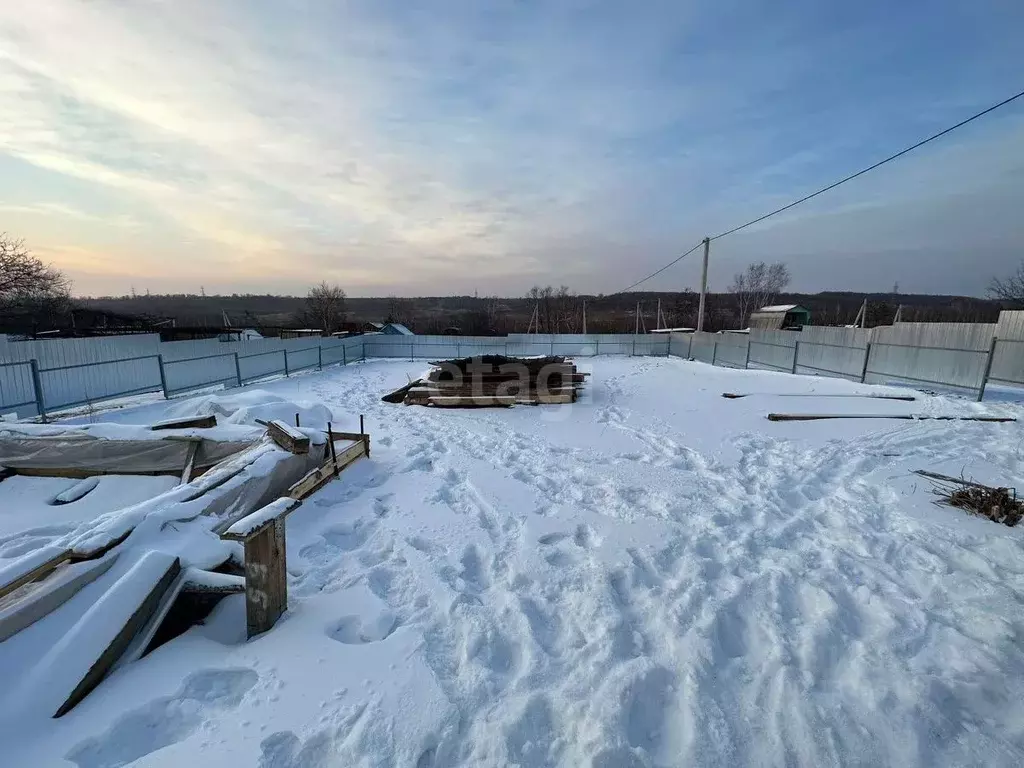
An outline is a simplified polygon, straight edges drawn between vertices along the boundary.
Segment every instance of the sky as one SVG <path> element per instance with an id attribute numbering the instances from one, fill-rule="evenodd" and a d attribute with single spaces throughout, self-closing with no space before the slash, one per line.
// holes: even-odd
<path id="1" fill-rule="evenodd" d="M 70 275 L 77 295 L 181 292 L 302 294 L 321 279 L 339 284 L 351 295 L 523 295 L 532 285 L 565 285 L 580 293 L 614 293 L 658 268 L 699 241 L 793 200 L 1024 89 L 1024 4 L 1017 0 L 789 0 L 647 0 L 592 2 L 569 0 L 36 0 L 0 3 L 0 228 Z M 983 294 L 991 276 L 1012 272 L 1024 257 L 1024 103 L 1022 99 L 916 152 L 773 219 L 711 244 L 710 289 L 725 290 L 736 272 L 755 260 L 786 261 L 796 291 L 853 290 Z M 650 291 L 698 287 L 701 264 L 697 253 L 642 286 Z"/>

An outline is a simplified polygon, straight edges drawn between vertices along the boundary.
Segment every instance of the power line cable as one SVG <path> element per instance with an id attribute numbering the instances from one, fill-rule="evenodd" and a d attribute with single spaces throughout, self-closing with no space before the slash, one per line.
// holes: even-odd
<path id="1" fill-rule="evenodd" d="M 667 264 L 651 274 L 623 289 L 622 289 L 606 296 L 610 296 L 628 292 L 633 288 L 643 283 L 664 271 L 680 261 L 687 256 L 695 251 L 703 245 L 703 240 L 701 240 L 691 249 Z"/>
<path id="2" fill-rule="evenodd" d="M 1024 96 L 1024 90 L 973 115 L 966 119 L 877 162 L 872 165 L 786 205 L 761 216 L 710 238 L 713 241 L 734 233 L 796 206 L 873 170 L 902 156 L 965 125 Z"/>
<path id="3" fill-rule="evenodd" d="M 959 128 L 1024 96 L 1024 90 L 1012 96 L 910 146 L 846 177 L 788 204 L 745 223 L 708 238 L 712 241 L 725 237 L 776 215 L 820 195 L 892 161 Z M 703 245 L 703 239 L 688 251 L 649 275 L 621 290 L 607 295 L 609 296 L 627 292 L 647 281 L 674 265 Z"/>

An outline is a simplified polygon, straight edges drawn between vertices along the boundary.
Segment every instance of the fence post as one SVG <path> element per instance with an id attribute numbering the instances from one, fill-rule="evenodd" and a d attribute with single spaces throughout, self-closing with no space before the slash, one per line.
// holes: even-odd
<path id="1" fill-rule="evenodd" d="M 600 349 L 600 338 L 601 337 L 597 336 L 595 342 L 595 356 L 597 356 L 601 353 L 599 351 Z"/>
<path id="2" fill-rule="evenodd" d="M 636 354 L 636 335 L 634 335 L 632 342 L 632 351 L 631 356 L 635 356 Z"/>
<path id="3" fill-rule="evenodd" d="M 162 391 L 165 399 L 168 399 L 166 379 L 163 356 L 158 354 L 158 364 Z"/>
<path id="4" fill-rule="evenodd" d="M 688 349 L 686 359 L 692 359 L 692 347 L 693 335 L 691 332 L 688 339 Z"/>
<path id="5" fill-rule="evenodd" d="M 238 352 L 236 351 L 234 354 L 234 358 L 236 373 L 237 386 L 240 387 L 242 386 L 242 379 L 240 369 L 240 365 Z"/>
<path id="6" fill-rule="evenodd" d="M 347 365 L 347 347 L 346 345 L 342 345 L 343 359 L 343 366 Z"/>
<path id="7" fill-rule="evenodd" d="M 46 413 L 40 372 L 37 359 L 34 358 L 29 361 L 38 414 L 43 422 L 46 423 Z"/>
<path id="8" fill-rule="evenodd" d="M 867 342 L 865 349 L 864 361 L 860 380 L 863 384 L 866 380 L 866 376 L 868 371 L 870 354 L 871 350 L 871 342 Z"/>
<path id="9" fill-rule="evenodd" d="M 998 338 L 993 336 L 990 346 L 986 362 L 977 400 L 978 402 L 982 402 L 990 374 Z"/>
<path id="10" fill-rule="evenodd" d="M 750 350 L 751 342 L 748 336 L 748 341 L 746 349 L 744 369 L 748 369 L 749 367 Z"/>
<path id="11" fill-rule="evenodd" d="M 286 378 L 290 375 L 288 363 L 288 352 L 287 348 L 283 349 L 284 361 L 284 371 Z"/>
<path id="12" fill-rule="evenodd" d="M 364 341 L 362 344 L 362 358 L 361 358 L 364 362 L 366 359 L 366 351 L 365 349 L 366 345 Z"/>
<path id="13" fill-rule="evenodd" d="M 322 345 L 318 347 L 318 370 L 322 370 L 323 366 L 322 361 Z"/>
<path id="14" fill-rule="evenodd" d="M 793 360 L 791 372 L 792 374 L 796 374 L 797 370 L 798 359 L 799 345 L 800 341 L 796 341 L 794 347 Z"/>
<path id="15" fill-rule="evenodd" d="M 713 355 L 711 364 L 714 366 L 716 364 L 717 356 L 717 350 L 718 342 L 716 339 L 713 343 Z"/>
<path id="16" fill-rule="evenodd" d="M 410 346 L 410 361 L 414 361 L 415 357 L 414 353 L 414 349 L 415 343 L 411 343 Z"/>
<path id="17" fill-rule="evenodd" d="M 554 339 L 553 334 L 551 339 L 550 346 L 550 356 L 554 357 Z"/>

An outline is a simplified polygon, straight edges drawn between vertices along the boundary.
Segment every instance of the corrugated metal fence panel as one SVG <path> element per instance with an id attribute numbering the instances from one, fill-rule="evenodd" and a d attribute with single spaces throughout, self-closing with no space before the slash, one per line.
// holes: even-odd
<path id="1" fill-rule="evenodd" d="M 286 348 L 285 352 L 289 373 L 319 367 L 320 363 L 320 358 L 319 345 L 308 346 L 308 338 L 307 341 L 307 346 L 294 349 Z"/>
<path id="2" fill-rule="evenodd" d="M 36 399 L 30 364 L 25 363 L 0 364 L 0 415 L 13 413 L 19 418 L 37 415 Z"/>
<path id="3" fill-rule="evenodd" d="M 990 374 L 990 380 L 996 382 L 1019 384 L 1024 385 L 1024 339 L 1004 339 L 1000 337 L 996 342 Z"/>
<path id="4" fill-rule="evenodd" d="M 795 372 L 799 374 L 820 375 L 846 378 L 860 381 L 863 371 L 866 351 L 864 347 L 811 342 L 801 339 L 796 348 L 797 359 Z"/>
<path id="5" fill-rule="evenodd" d="M 1024 340 L 1024 311 L 1016 311 L 1004 310 L 1001 311 L 996 325 L 995 334 L 999 339 Z"/>
<path id="6" fill-rule="evenodd" d="M 996 324 L 966 323 L 899 323 L 892 326 L 883 326 L 872 329 L 871 342 L 918 347 L 987 351 L 996 332 Z"/>
<path id="7" fill-rule="evenodd" d="M 718 334 L 717 345 L 717 351 L 715 357 L 717 365 L 744 369 L 747 365 L 747 356 L 749 341 L 748 335 L 724 333 Z"/>
<path id="8" fill-rule="evenodd" d="M 794 358 L 796 341 L 800 338 L 800 334 L 790 331 L 752 329 L 749 336 L 750 352 L 748 364 L 749 368 L 791 372 Z"/>
<path id="9" fill-rule="evenodd" d="M 47 411 L 87 404 L 118 397 L 162 390 L 157 355 L 143 357 L 39 370 L 43 394 L 44 406 Z"/>
<path id="10" fill-rule="evenodd" d="M 159 334 L 138 334 L 106 337 L 38 340 L 11 342 L 1 350 L 5 361 L 26 361 L 32 359 L 38 360 L 41 370 L 89 363 L 110 361 L 159 354 Z"/>
<path id="11" fill-rule="evenodd" d="M 800 340 L 801 346 L 806 342 L 858 348 L 864 349 L 871 339 L 873 329 L 815 326 L 805 326 L 799 334 L 795 334 L 796 340 Z"/>
<path id="12" fill-rule="evenodd" d="M 222 384 L 229 386 L 237 384 L 234 353 L 222 353 L 216 355 L 190 359 L 164 361 L 164 369 L 167 395 L 170 395 L 204 387 Z"/>
<path id="13" fill-rule="evenodd" d="M 249 355 L 238 354 L 238 371 L 243 384 L 257 379 L 285 374 L 285 352 L 281 349 L 254 353 Z"/>
<path id="14" fill-rule="evenodd" d="M 710 364 L 715 360 L 715 348 L 717 340 L 717 334 L 697 331 L 691 334 L 692 338 L 691 343 L 690 355 L 692 359 Z"/>
<path id="15" fill-rule="evenodd" d="M 943 386 L 966 390 L 977 391 L 980 387 L 988 357 L 987 348 L 983 351 L 948 349 L 895 345 L 873 341 L 868 362 L 866 381 L 870 383 L 905 382 Z"/>
<path id="16" fill-rule="evenodd" d="M 670 347 L 669 351 L 671 355 L 684 358 L 690 358 L 690 347 L 692 339 L 692 334 L 686 333 L 670 333 Z"/>

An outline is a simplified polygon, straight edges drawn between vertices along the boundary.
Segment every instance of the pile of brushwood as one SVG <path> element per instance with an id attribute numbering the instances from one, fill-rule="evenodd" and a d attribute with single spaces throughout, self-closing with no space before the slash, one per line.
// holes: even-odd
<path id="1" fill-rule="evenodd" d="M 439 407 L 509 407 L 514 405 L 567 404 L 575 402 L 587 374 L 578 372 L 571 359 L 560 356 L 526 357 L 511 357 L 500 355 L 483 356 L 431 362 L 433 367 L 425 377 L 411 383 L 381 398 L 386 402 Z"/>
<path id="2" fill-rule="evenodd" d="M 934 492 L 938 497 L 937 503 L 953 506 L 1011 527 L 1017 525 L 1024 516 L 1024 502 L 1016 497 L 1015 489 L 1010 487 L 993 487 L 960 478 L 920 470 L 916 473 L 928 478 L 932 481 Z"/>

